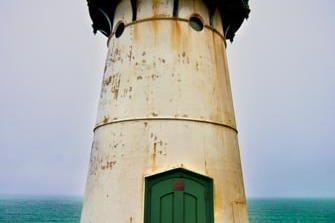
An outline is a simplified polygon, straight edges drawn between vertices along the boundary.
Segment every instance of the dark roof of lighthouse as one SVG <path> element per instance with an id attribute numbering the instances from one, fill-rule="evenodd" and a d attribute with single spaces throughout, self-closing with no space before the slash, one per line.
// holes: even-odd
<path id="1" fill-rule="evenodd" d="M 248 17 L 249 11 L 248 0 L 204 0 L 208 6 L 210 11 L 214 12 L 215 8 L 218 8 L 221 12 L 224 30 L 226 39 L 233 40 L 235 33 L 240 27 L 243 22 Z M 98 30 L 102 33 L 107 36 L 111 33 L 113 21 L 114 13 L 116 7 L 120 0 L 87 0 L 89 9 L 90 16 L 94 24 L 92 26 L 95 34 Z M 130 0 L 132 5 L 133 11 L 133 20 L 136 20 L 136 0 Z"/>

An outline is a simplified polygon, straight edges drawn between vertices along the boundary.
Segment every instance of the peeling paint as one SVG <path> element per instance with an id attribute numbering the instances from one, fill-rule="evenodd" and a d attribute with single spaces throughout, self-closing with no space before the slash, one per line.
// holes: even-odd
<path id="1" fill-rule="evenodd" d="M 161 76 L 157 74 L 153 74 L 152 73 L 151 78 L 154 80 L 160 77 Z"/>
<path id="2" fill-rule="evenodd" d="M 153 147 L 152 160 L 152 170 L 154 171 L 156 168 L 156 163 L 157 149 L 157 143 L 154 143 Z"/>
<path id="3" fill-rule="evenodd" d="M 118 162 L 116 161 L 107 161 L 106 164 L 101 166 L 101 169 L 104 170 L 112 170 L 113 166 Z"/>
<path id="4" fill-rule="evenodd" d="M 113 97 L 116 101 L 118 99 L 120 84 L 121 80 L 120 78 L 120 74 L 116 74 L 112 76 L 112 84 L 111 91 L 113 95 Z"/>
<path id="5" fill-rule="evenodd" d="M 129 46 L 129 52 L 128 57 L 130 63 L 133 57 L 134 58 L 132 55 L 132 46 Z"/>
<path id="6" fill-rule="evenodd" d="M 107 115 L 105 115 L 103 121 L 104 124 L 108 123 L 109 119 L 109 116 Z"/>
<path id="7" fill-rule="evenodd" d="M 112 82 L 112 77 L 110 76 L 104 80 L 103 83 L 106 87 L 107 86 Z"/>

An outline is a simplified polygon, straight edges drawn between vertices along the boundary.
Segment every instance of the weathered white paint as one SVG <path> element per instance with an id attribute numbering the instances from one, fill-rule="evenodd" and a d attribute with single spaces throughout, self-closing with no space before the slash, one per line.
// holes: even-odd
<path id="1" fill-rule="evenodd" d="M 189 19 L 190 16 L 195 14 L 201 16 L 205 25 L 209 25 L 209 11 L 205 4 L 205 2 L 201 0 L 179 0 L 178 11 L 178 17 L 181 18 Z"/>
<path id="2" fill-rule="evenodd" d="M 213 178 L 214 186 L 214 223 L 244 223 L 248 222 L 237 136 L 225 49 L 225 42 L 220 30 L 215 31 L 209 24 L 208 8 L 200 1 L 192 1 L 180 0 L 181 7 L 178 12 L 179 18 L 171 18 L 173 6 L 170 1 L 142 0 L 137 8 L 138 14 L 137 21 L 133 22 L 129 21 L 131 10 L 126 1 L 121 1 L 121 6 L 116 9 L 114 24 L 123 22 L 127 25 L 123 33 L 118 39 L 113 35 L 109 38 L 106 66 L 100 98 L 97 121 L 92 149 L 84 202 L 82 211 L 81 222 L 101 223 L 106 222 L 119 223 L 123 222 L 142 223 L 144 214 L 144 177 L 179 167 Z M 187 20 L 193 14 L 198 14 L 207 26 L 199 32 L 192 29 Z M 214 17 L 214 28 L 222 28 L 217 11 Z"/>
<path id="3" fill-rule="evenodd" d="M 115 10 L 114 17 L 114 30 L 112 31 L 115 31 L 115 29 L 117 26 L 117 22 L 119 22 L 121 21 L 127 24 L 131 23 L 132 21 L 132 17 L 131 2 L 128 0 L 121 0 L 119 4 L 117 6 Z"/>
<path id="4" fill-rule="evenodd" d="M 174 1 L 168 0 L 151 0 L 153 1 L 145 0 L 139 0 L 141 1 L 137 1 L 137 20 L 138 20 L 155 17 L 172 17 L 173 15 L 173 5 Z"/>
<path id="5" fill-rule="evenodd" d="M 220 33 L 222 35 L 224 35 L 223 30 L 222 22 L 221 17 L 222 19 L 220 11 L 217 9 L 216 8 L 213 18 L 213 25 L 214 29 Z"/>

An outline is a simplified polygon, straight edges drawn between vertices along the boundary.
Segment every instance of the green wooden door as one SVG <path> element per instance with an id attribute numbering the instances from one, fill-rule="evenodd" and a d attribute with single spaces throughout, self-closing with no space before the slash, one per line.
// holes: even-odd
<path id="1" fill-rule="evenodd" d="M 147 190 L 147 195 L 146 208 L 147 210 L 146 223 L 212 223 L 212 203 L 211 188 L 203 179 L 199 179 L 196 177 L 188 177 L 188 175 L 184 173 L 181 177 L 175 174 L 163 176 L 158 179 L 155 179 L 153 183 L 148 183 L 149 187 Z"/>

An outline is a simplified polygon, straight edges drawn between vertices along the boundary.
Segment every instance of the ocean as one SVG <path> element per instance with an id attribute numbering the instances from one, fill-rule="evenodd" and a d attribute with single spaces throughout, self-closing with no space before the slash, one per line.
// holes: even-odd
<path id="1" fill-rule="evenodd" d="M 249 199 L 248 202 L 249 222 L 252 223 L 335 223 L 335 199 L 307 198 L 299 198 L 263 199 L 257 198 L 259 199 Z"/>
<path id="2" fill-rule="evenodd" d="M 67 223 L 78 223 L 80 219 L 80 215 L 82 203 L 82 198 L 66 197 L 29 197 L 20 196 L 11 197 L 5 196 L 7 197 L 0 197 L 0 223 Z"/>
<path id="3" fill-rule="evenodd" d="M 252 223 L 335 223 L 335 199 L 297 198 L 290 198 L 270 199 L 254 198 L 248 200 L 249 222 Z M 82 203 L 82 199 L 73 197 L 8 197 L 0 196 L 0 223 L 77 223 L 79 222 Z"/>

